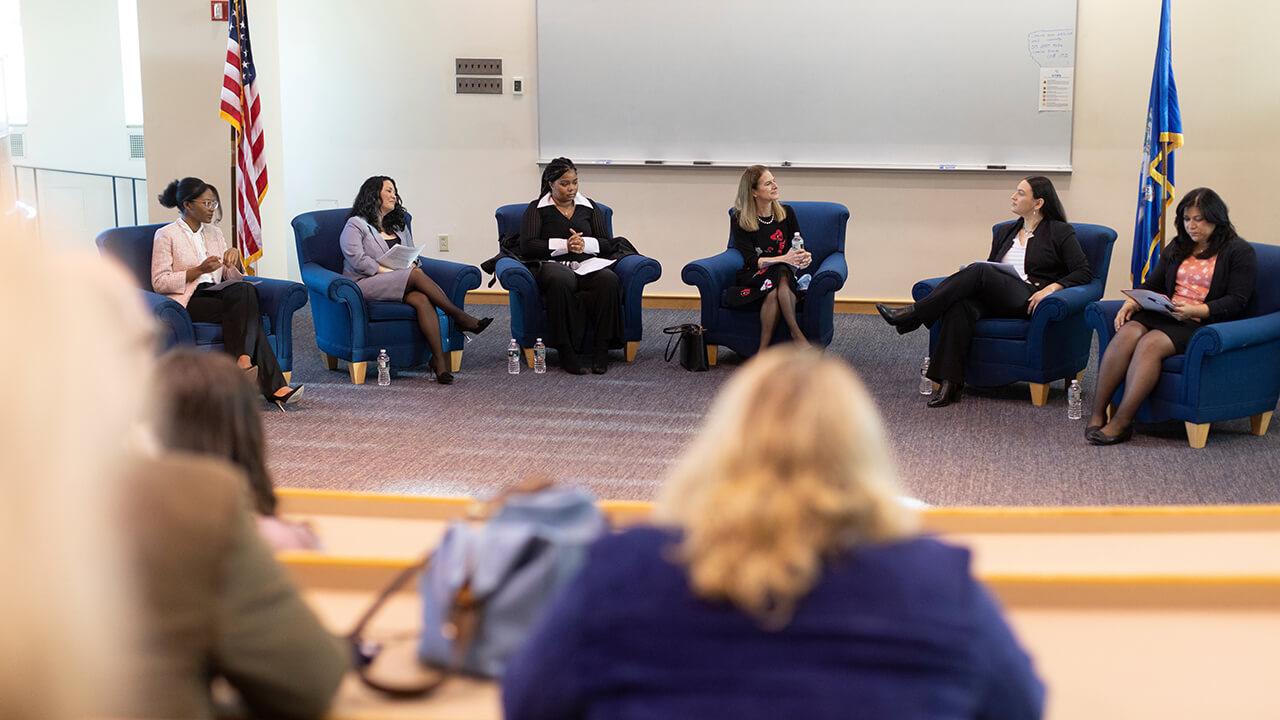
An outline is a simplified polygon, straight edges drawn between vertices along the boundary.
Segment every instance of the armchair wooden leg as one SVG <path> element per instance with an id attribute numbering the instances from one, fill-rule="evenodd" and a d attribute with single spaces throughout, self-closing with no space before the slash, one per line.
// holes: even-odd
<path id="1" fill-rule="evenodd" d="M 291 382 L 291 371 L 286 371 L 282 373 L 287 385 Z"/>
<path id="2" fill-rule="evenodd" d="M 714 345 L 708 345 L 706 349 L 707 357 L 709 366 L 714 366 L 717 364 L 718 352 L 718 346 Z"/>
<path id="3" fill-rule="evenodd" d="M 1267 431 L 1269 422 L 1272 416 L 1272 410 L 1258 415 L 1254 415 L 1250 417 L 1251 433 L 1256 436 L 1263 436 Z"/>
<path id="4" fill-rule="evenodd" d="M 322 363 L 327 370 L 336 371 L 338 368 L 338 358 L 329 355 L 321 350 Z"/>
<path id="5" fill-rule="evenodd" d="M 448 352 L 449 360 L 450 372 L 459 372 L 461 369 L 463 352 L 462 349 Z"/>
<path id="6" fill-rule="evenodd" d="M 1200 449 L 1204 448 L 1207 440 L 1207 436 L 1210 428 L 1210 423 L 1196 424 L 1188 422 L 1185 423 L 1187 435 L 1190 447 L 1196 449 Z"/>
<path id="7" fill-rule="evenodd" d="M 368 362 L 351 362 L 348 367 L 350 377 L 353 384 L 364 384 Z"/>
<path id="8" fill-rule="evenodd" d="M 626 362 L 633 362 L 637 354 L 639 342 L 637 341 L 627 341 L 625 347 L 624 356 Z"/>
<path id="9" fill-rule="evenodd" d="M 1048 383 L 1029 383 L 1030 394 L 1033 405 L 1037 407 L 1045 406 L 1047 402 L 1050 386 Z"/>
<path id="10" fill-rule="evenodd" d="M 534 352 L 533 348 L 524 348 L 523 353 L 525 357 L 526 363 L 528 368 L 532 368 L 534 364 Z"/>

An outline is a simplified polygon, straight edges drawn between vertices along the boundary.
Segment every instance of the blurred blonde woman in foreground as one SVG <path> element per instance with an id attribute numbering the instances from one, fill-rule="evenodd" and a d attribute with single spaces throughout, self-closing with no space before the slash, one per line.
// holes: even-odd
<path id="1" fill-rule="evenodd" d="M 915 519 L 898 501 L 895 475 L 874 403 L 855 375 L 839 360 L 812 350 L 784 346 L 759 354 L 735 375 L 716 399 L 703 429 L 669 478 L 656 512 L 662 528 L 638 528 L 603 539 L 504 675 L 503 702 L 510 720 L 595 717 L 876 718 L 1039 718 L 1044 690 L 988 592 L 971 577 L 968 551 L 914 535 Z"/>

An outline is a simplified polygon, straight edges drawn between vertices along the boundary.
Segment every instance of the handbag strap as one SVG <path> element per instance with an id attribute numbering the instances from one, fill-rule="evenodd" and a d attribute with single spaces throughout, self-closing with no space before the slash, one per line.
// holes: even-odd
<path id="1" fill-rule="evenodd" d="M 701 334 L 703 329 L 700 325 L 690 323 L 680 325 L 667 327 L 663 329 L 663 333 L 670 335 L 666 349 L 664 353 L 664 360 L 669 363 L 678 351 L 687 334 Z"/>
<path id="2" fill-rule="evenodd" d="M 470 576 L 453 596 L 448 619 L 442 630 L 453 642 L 453 657 L 448 664 L 440 668 L 437 678 L 417 685 L 390 685 L 374 679 L 369 672 L 377 654 L 366 651 L 363 636 L 364 631 L 373 618 L 391 596 L 398 592 L 414 577 L 428 567 L 434 556 L 434 550 L 429 552 L 417 563 L 402 570 L 382 591 L 361 617 L 347 637 L 353 650 L 357 675 L 364 684 L 391 697 L 402 699 L 415 698 L 430 695 L 461 668 L 478 633 L 483 602 L 473 594 Z M 515 495 L 536 493 L 549 488 L 554 484 L 550 477 L 543 475 L 530 475 L 517 484 L 502 491 L 490 501 L 471 509 L 468 514 L 468 520 L 484 520 L 496 513 L 508 499 Z"/>

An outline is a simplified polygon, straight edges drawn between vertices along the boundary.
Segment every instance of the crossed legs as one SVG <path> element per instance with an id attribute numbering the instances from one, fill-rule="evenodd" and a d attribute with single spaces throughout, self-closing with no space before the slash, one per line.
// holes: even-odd
<path id="1" fill-rule="evenodd" d="M 1153 390 L 1158 380 L 1162 361 L 1175 353 L 1175 346 L 1167 334 L 1158 330 L 1151 330 L 1137 321 L 1129 321 L 1118 330 L 1105 351 L 1099 365 L 1099 374 L 1089 426 L 1101 426 L 1101 432 L 1108 437 L 1117 437 L 1129 428 L 1140 404 Z M 1122 381 L 1125 386 L 1121 401 L 1108 423 L 1105 409 Z"/>
<path id="2" fill-rule="evenodd" d="M 480 321 L 453 304 L 441 288 L 419 268 L 415 268 L 410 272 L 403 301 L 415 308 L 420 328 L 427 340 L 432 353 L 431 365 L 438 375 L 448 372 L 449 364 L 443 352 L 441 331 L 436 311 L 438 308 L 455 321 L 460 329 L 471 331 L 479 328 Z"/>
<path id="3" fill-rule="evenodd" d="M 760 314 L 761 324 L 761 336 L 759 348 L 762 352 L 767 347 L 773 335 L 780 315 L 788 327 L 793 341 L 802 345 L 808 345 L 808 342 L 799 328 L 795 311 L 797 299 L 793 284 L 794 280 L 789 270 L 775 280 L 775 289 L 763 298 Z"/>

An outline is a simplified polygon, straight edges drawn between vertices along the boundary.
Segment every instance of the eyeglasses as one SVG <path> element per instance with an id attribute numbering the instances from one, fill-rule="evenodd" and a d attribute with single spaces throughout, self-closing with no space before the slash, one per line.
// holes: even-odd
<path id="1" fill-rule="evenodd" d="M 215 200 L 208 200 L 206 201 L 197 201 L 197 203 L 201 205 L 207 209 L 214 210 L 219 207 L 219 202 Z"/>

